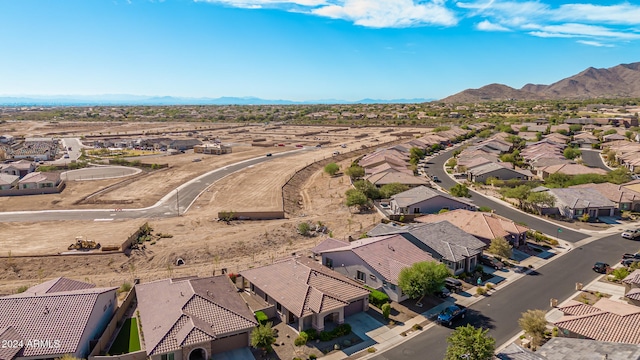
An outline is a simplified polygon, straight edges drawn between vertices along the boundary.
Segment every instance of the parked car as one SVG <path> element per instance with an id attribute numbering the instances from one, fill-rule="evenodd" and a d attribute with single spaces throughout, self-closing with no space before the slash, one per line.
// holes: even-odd
<path id="1" fill-rule="evenodd" d="M 63 158 L 68 159 L 70 157 L 68 153 L 65 153 L 63 156 Z"/>
<path id="2" fill-rule="evenodd" d="M 636 254 L 630 253 L 626 253 L 622 255 L 622 260 L 629 259 L 635 259 L 640 260 L 640 253 L 634 253 Z"/>
<path id="3" fill-rule="evenodd" d="M 622 265 L 626 267 L 633 265 L 635 263 L 636 263 L 640 262 L 640 259 L 630 258 L 628 259 L 623 259 L 621 262 Z"/>
<path id="4" fill-rule="evenodd" d="M 451 295 L 451 291 L 445 286 L 444 286 L 434 293 L 436 294 L 435 295 L 442 298 L 446 298 L 450 296 Z"/>
<path id="5" fill-rule="evenodd" d="M 449 277 L 445 279 L 445 287 L 449 289 L 451 291 L 455 293 L 456 293 L 462 290 L 462 283 L 460 280 L 453 278 Z"/>
<path id="6" fill-rule="evenodd" d="M 272 156 L 272 153 L 267 153 L 266 156 L 268 157 Z"/>
<path id="7" fill-rule="evenodd" d="M 627 229 L 622 232 L 621 236 L 626 239 L 636 239 L 640 238 L 640 229 Z"/>
<path id="8" fill-rule="evenodd" d="M 437 176 L 433 176 L 432 178 L 433 182 L 438 183 L 442 182 L 441 181 Z"/>
<path id="9" fill-rule="evenodd" d="M 504 264 L 500 261 L 492 257 L 490 257 L 486 255 L 482 255 L 480 259 L 480 263 L 487 266 L 491 267 L 497 270 L 500 270 L 504 268 Z"/>
<path id="10" fill-rule="evenodd" d="M 608 264 L 601 262 L 596 262 L 593 267 L 593 271 L 603 274 L 607 272 L 607 269 L 609 269 L 609 264 Z"/>
<path id="11" fill-rule="evenodd" d="M 458 305 L 451 305 L 446 308 L 440 313 L 438 315 L 436 321 L 439 323 L 444 324 L 448 326 L 451 326 L 455 320 L 464 318 L 466 313 L 466 308 L 462 307 Z"/>
<path id="12" fill-rule="evenodd" d="M 296 146 L 297 148 L 301 148 L 304 146 L 301 144 L 297 144 Z"/>

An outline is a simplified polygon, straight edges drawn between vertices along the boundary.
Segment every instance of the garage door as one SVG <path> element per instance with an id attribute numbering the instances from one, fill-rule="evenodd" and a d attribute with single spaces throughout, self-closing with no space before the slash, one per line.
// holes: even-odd
<path id="1" fill-rule="evenodd" d="M 235 335 L 218 339 L 214 341 L 212 346 L 213 348 L 212 352 L 215 354 L 249 346 L 249 332 L 239 334 Z"/>
<path id="2" fill-rule="evenodd" d="M 364 299 L 360 299 L 350 303 L 350 304 L 345 307 L 344 312 L 344 317 L 346 317 L 357 313 L 363 311 L 364 301 Z"/>

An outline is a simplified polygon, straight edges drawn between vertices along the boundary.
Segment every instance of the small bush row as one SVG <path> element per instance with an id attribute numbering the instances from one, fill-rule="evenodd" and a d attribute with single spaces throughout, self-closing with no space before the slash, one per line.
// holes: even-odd
<path id="1" fill-rule="evenodd" d="M 303 344 L 310 340 L 312 341 L 318 339 L 321 341 L 329 341 L 342 336 L 347 335 L 351 333 L 351 326 L 345 323 L 338 326 L 334 329 L 330 331 L 323 331 L 319 333 L 314 329 L 308 329 L 301 332 L 299 337 L 293 341 L 295 345 L 298 338 L 302 337 L 306 338 Z M 303 336 L 302 334 L 306 334 Z"/>
<path id="2" fill-rule="evenodd" d="M 369 303 L 381 309 L 383 304 L 390 302 L 390 300 L 387 294 L 381 291 L 365 286 L 370 292 L 369 297 Z"/>

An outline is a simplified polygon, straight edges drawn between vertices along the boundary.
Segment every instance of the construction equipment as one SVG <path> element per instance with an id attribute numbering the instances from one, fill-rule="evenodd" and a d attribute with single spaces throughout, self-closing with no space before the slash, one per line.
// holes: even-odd
<path id="1" fill-rule="evenodd" d="M 72 244 L 68 247 L 68 250 L 89 250 L 98 249 L 101 247 L 100 243 L 96 243 L 95 241 L 91 240 L 85 240 L 82 236 L 78 236 L 75 238 L 76 242 Z"/>

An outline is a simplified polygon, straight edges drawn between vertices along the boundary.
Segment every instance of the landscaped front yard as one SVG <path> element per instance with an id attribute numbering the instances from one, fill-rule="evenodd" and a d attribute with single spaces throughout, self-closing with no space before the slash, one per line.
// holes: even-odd
<path id="1" fill-rule="evenodd" d="M 136 318 L 128 318 L 125 322 L 113 343 L 108 353 L 108 354 L 113 355 L 117 355 L 129 353 L 141 350 L 140 344 L 138 327 Z"/>

